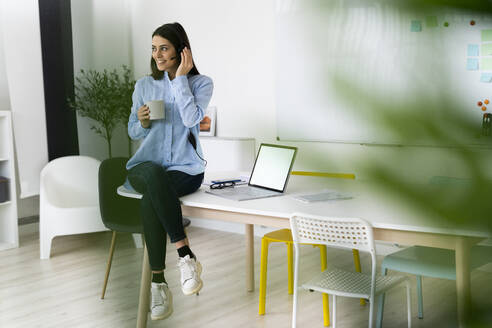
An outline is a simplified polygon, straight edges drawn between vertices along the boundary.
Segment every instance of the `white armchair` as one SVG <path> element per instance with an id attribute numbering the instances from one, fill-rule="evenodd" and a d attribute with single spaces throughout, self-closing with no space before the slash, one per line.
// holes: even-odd
<path id="1" fill-rule="evenodd" d="M 68 156 L 55 159 L 47 164 L 41 172 L 40 179 L 40 222 L 39 226 L 40 238 L 40 259 L 49 259 L 52 239 L 57 236 L 96 232 L 107 230 L 102 221 L 99 208 L 98 187 L 98 172 L 101 161 L 85 156 Z"/>

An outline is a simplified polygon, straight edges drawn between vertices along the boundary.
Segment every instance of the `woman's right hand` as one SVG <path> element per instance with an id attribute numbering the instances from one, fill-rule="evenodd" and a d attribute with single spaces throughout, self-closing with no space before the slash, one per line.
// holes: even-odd
<path id="1" fill-rule="evenodd" d="M 150 125 L 150 110 L 148 106 L 146 105 L 144 105 L 140 107 L 137 112 L 137 116 L 143 128 L 148 128 Z"/>

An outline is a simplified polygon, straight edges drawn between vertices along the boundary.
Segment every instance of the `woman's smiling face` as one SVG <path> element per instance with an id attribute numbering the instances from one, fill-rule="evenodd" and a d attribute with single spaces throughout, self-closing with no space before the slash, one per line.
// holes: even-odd
<path id="1" fill-rule="evenodd" d="M 180 54 L 176 54 L 176 50 L 170 41 L 160 36 L 157 35 L 152 38 L 152 57 L 154 60 L 159 71 L 164 71 L 175 70 L 178 66 L 177 56 L 180 56 Z"/>

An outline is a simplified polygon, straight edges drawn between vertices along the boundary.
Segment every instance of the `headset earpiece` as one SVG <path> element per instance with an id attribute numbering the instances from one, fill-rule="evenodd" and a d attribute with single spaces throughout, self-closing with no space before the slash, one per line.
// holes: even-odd
<path id="1" fill-rule="evenodd" d="M 181 54 L 185 47 L 184 43 L 183 45 L 182 43 L 178 49 L 177 50 L 175 59 L 176 58 L 179 64 L 181 61 Z"/>
<path id="2" fill-rule="evenodd" d="M 176 50 L 176 54 L 175 56 L 170 58 L 170 60 L 177 60 L 179 64 L 181 60 L 181 54 L 185 47 L 184 43 L 183 45 L 182 43 L 181 46 Z"/>

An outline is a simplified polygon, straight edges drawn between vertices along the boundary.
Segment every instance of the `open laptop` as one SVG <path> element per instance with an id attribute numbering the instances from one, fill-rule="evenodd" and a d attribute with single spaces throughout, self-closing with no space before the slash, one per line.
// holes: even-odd
<path id="1" fill-rule="evenodd" d="M 286 188 L 295 158 L 297 152 L 297 148 L 293 147 L 269 144 L 261 144 L 257 155 L 248 185 L 229 187 L 221 189 L 208 189 L 206 192 L 222 197 L 239 201 L 262 198 L 277 196 L 282 195 Z"/>

